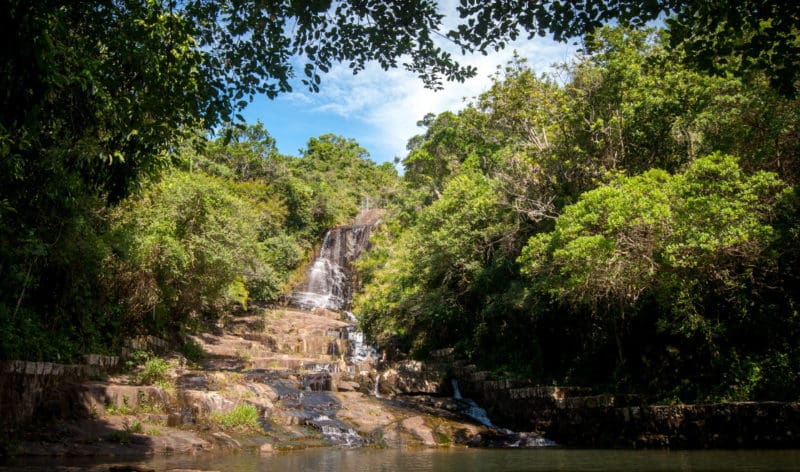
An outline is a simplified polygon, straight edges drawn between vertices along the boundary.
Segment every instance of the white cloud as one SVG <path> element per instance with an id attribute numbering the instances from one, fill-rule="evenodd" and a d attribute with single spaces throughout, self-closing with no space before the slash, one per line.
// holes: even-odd
<path id="1" fill-rule="evenodd" d="M 355 76 L 344 66 L 336 66 L 325 78 L 320 94 L 312 98 L 317 112 L 332 112 L 349 119 L 355 118 L 374 131 L 369 142 L 363 138 L 362 144 L 373 150 L 379 160 L 386 160 L 396 156 L 404 156 L 406 141 L 422 130 L 415 125 L 427 112 L 440 113 L 448 110 L 455 111 L 465 107 L 465 99 L 469 100 L 487 90 L 491 84 L 490 76 L 495 73 L 498 65 L 503 65 L 512 59 L 514 49 L 510 48 L 488 55 L 471 55 L 459 61 L 477 67 L 477 76 L 463 83 L 445 83 L 445 90 L 435 91 L 424 88 L 420 79 L 405 70 L 397 69 L 385 71 L 374 65 Z M 520 56 L 528 59 L 530 66 L 538 72 L 545 72 L 552 64 L 566 62 L 574 52 L 574 48 L 548 40 L 537 38 L 514 45 Z"/>

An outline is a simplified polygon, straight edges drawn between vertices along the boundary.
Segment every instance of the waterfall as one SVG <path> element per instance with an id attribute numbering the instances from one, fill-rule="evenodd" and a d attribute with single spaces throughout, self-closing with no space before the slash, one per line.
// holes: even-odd
<path id="1" fill-rule="evenodd" d="M 307 271 L 305 281 L 297 287 L 290 295 L 290 303 L 299 308 L 307 310 L 315 308 L 321 308 L 339 311 L 348 309 L 352 301 L 352 295 L 358 285 L 358 279 L 354 267 L 354 263 L 362 251 L 367 248 L 373 224 L 362 224 L 334 228 L 326 233 L 319 253 Z"/>
<path id="2" fill-rule="evenodd" d="M 355 261 L 368 246 L 368 241 L 374 226 L 382 212 L 378 210 L 367 210 L 358 216 L 354 225 L 333 228 L 325 234 L 319 253 L 307 270 L 305 281 L 296 287 L 289 297 L 290 304 L 304 310 L 320 308 L 342 312 L 348 321 L 357 322 L 356 317 L 348 310 L 351 306 L 353 293 L 358 289 L 359 281 L 354 265 Z M 347 332 L 349 361 L 351 365 L 357 365 L 378 358 L 376 349 L 365 343 L 363 333 L 357 330 L 356 326 L 349 326 Z"/>
<path id="3" fill-rule="evenodd" d="M 456 400 L 463 400 L 462 394 L 461 394 L 459 386 L 457 379 L 452 379 L 451 382 L 452 387 L 454 392 L 453 397 Z"/>

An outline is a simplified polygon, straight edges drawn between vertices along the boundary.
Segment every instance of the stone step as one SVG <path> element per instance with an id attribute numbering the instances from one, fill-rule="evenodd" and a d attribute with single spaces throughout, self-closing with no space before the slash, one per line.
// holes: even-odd
<path id="1" fill-rule="evenodd" d="M 173 400 L 163 388 L 156 386 L 145 386 L 127 385 L 102 382 L 86 382 L 74 385 L 71 414 L 80 417 L 89 417 L 102 412 L 125 415 L 130 414 L 164 412 Z"/>

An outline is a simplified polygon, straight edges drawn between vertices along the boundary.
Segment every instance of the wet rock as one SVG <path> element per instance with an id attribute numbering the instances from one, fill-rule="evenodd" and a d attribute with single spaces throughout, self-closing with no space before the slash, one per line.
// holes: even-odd
<path id="1" fill-rule="evenodd" d="M 531 448 L 554 447 L 558 445 L 556 442 L 542 437 L 535 433 L 518 433 L 507 430 L 497 429 L 489 429 L 481 432 L 473 436 L 467 441 L 467 445 L 471 447 L 496 448 Z"/>
<path id="2" fill-rule="evenodd" d="M 331 374 L 327 372 L 317 372 L 315 373 L 303 375 L 302 384 L 303 389 L 313 391 L 334 391 L 334 383 Z"/>
<path id="3" fill-rule="evenodd" d="M 435 440 L 432 428 L 426 424 L 424 418 L 421 416 L 415 416 L 406 419 L 401 422 L 402 427 L 408 431 L 414 436 L 419 439 L 422 444 L 426 446 L 437 446 L 438 444 Z"/>
<path id="4" fill-rule="evenodd" d="M 367 442 L 358 433 L 357 431 L 340 420 L 326 415 L 321 415 L 314 418 L 306 420 L 305 424 L 313 427 L 318 430 L 330 445 L 348 448 L 353 448 L 362 446 Z"/>
<path id="5" fill-rule="evenodd" d="M 241 448 L 241 443 L 229 435 L 221 432 L 211 434 L 217 448 L 235 450 Z"/>

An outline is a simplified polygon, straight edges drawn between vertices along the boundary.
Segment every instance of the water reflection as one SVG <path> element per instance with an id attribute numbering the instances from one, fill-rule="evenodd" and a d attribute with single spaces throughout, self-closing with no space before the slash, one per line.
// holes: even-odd
<path id="1" fill-rule="evenodd" d="M 160 471 L 176 468 L 192 468 L 230 472 L 293 471 L 426 471 L 449 472 L 493 471 L 504 472 L 531 471 L 568 471 L 572 472 L 605 471 L 632 471 L 655 472 L 680 471 L 693 472 L 752 471 L 800 471 L 800 451 L 612 451 L 552 449 L 528 450 L 487 450 L 454 448 L 445 450 L 425 449 L 406 449 L 384 450 L 365 449 L 353 450 L 323 449 L 265 455 L 243 453 L 209 458 L 209 456 L 160 458 L 143 463 Z"/>

